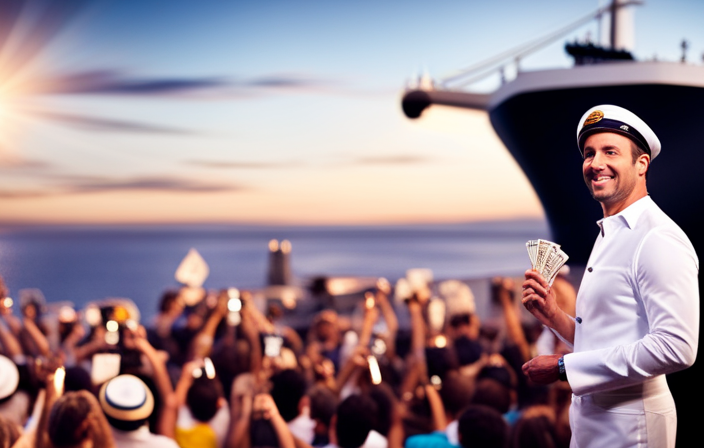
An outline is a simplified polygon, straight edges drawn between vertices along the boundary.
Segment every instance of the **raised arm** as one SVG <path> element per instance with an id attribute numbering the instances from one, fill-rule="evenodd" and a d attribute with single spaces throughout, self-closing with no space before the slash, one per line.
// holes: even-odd
<path id="1" fill-rule="evenodd" d="M 260 314 L 249 298 L 249 294 L 243 293 L 243 306 L 241 312 L 242 322 L 241 320 L 240 328 L 242 335 L 249 344 L 250 366 L 250 372 L 256 376 L 262 371 L 262 348 L 259 333 L 259 328 L 257 323 L 258 319 L 257 314 Z"/>
<path id="2" fill-rule="evenodd" d="M 427 381 L 427 370 L 425 353 L 426 341 L 426 324 L 422 312 L 422 305 L 417 299 L 411 299 L 408 303 L 408 309 L 410 314 L 411 328 L 411 344 L 412 354 L 418 364 L 419 381 L 423 382 Z"/>
<path id="3" fill-rule="evenodd" d="M 426 397 L 430 406 L 434 429 L 437 431 L 444 431 L 447 426 L 447 419 L 443 403 L 440 395 L 433 385 L 429 384 L 425 384 L 425 391 Z"/>
<path id="4" fill-rule="evenodd" d="M 386 351 L 388 359 L 393 359 L 396 354 L 396 339 L 399 327 L 397 315 L 389 299 L 390 289 L 389 283 L 384 279 L 380 279 L 377 283 L 376 297 L 376 302 L 386 323 L 388 334 L 386 338 Z"/>
<path id="5" fill-rule="evenodd" d="M 530 358 L 530 349 L 517 312 L 514 306 L 512 296 L 514 285 L 513 281 L 509 278 L 495 278 L 493 282 L 495 298 L 499 303 L 502 309 L 509 341 L 519 348 L 522 358 L 522 362 L 527 362 Z"/>
<path id="6" fill-rule="evenodd" d="M 254 397 L 253 410 L 254 418 L 262 418 L 269 421 L 272 425 L 278 439 L 280 448 L 296 448 L 294 438 L 279 411 L 271 395 L 267 394 L 259 394 Z"/>
<path id="7" fill-rule="evenodd" d="M 36 348 L 38 352 L 37 355 L 49 356 L 51 352 L 49 342 L 46 336 L 41 331 L 36 323 L 32 318 L 25 316 L 22 320 L 25 332 L 30 337 Z"/>
<path id="8" fill-rule="evenodd" d="M 197 359 L 185 363 L 182 368 L 181 374 L 175 388 L 176 407 L 180 407 L 186 404 L 187 394 L 189 389 L 193 383 L 193 374 L 194 370 L 201 368 L 205 365 L 202 359 Z"/>
<path id="9" fill-rule="evenodd" d="M 221 321 L 227 316 L 228 296 L 227 290 L 221 290 L 218 294 L 216 307 L 211 312 L 200 330 L 192 340 L 190 345 L 188 359 L 197 359 L 209 356 L 212 349 L 217 328 Z"/>
<path id="10" fill-rule="evenodd" d="M 152 377 L 161 401 L 161 413 L 157 421 L 157 433 L 164 435 L 171 438 L 175 438 L 175 428 L 177 413 L 176 399 L 170 378 L 168 374 L 163 356 L 147 341 L 145 328 L 140 326 L 137 330 L 133 332 L 133 340 L 134 348 L 141 352 L 148 361 L 152 370 Z M 126 347 L 131 348 L 126 340 Z"/>
<path id="11" fill-rule="evenodd" d="M 255 383 L 256 382 L 252 381 L 244 394 L 239 395 L 233 383 L 230 401 L 230 410 L 231 420 L 226 439 L 226 448 L 249 448 L 251 445 L 249 434 L 252 411 Z"/>
<path id="12" fill-rule="evenodd" d="M 45 392 L 43 404 L 38 423 L 35 429 L 34 448 L 52 448 L 52 444 L 49 438 L 48 427 L 49 415 L 54 404 L 63 395 L 63 388 L 65 371 L 55 360 L 50 362 L 37 363 L 35 372 L 38 380 L 44 387 Z"/>
<path id="13" fill-rule="evenodd" d="M 6 324 L 4 319 L 0 319 L 0 343 L 2 346 L 3 352 L 9 359 L 17 359 L 15 358 L 24 354 L 20 343 L 16 336 Z M 11 312 L 8 309 L 7 314 L 3 314 L 3 317 Z"/>

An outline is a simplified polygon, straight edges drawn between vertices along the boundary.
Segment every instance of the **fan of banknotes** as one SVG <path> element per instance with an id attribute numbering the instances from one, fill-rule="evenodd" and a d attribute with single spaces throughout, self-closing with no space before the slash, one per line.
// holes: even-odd
<path id="1" fill-rule="evenodd" d="M 531 263 L 533 269 L 538 271 L 548 282 L 551 286 L 561 267 L 565 264 L 569 257 L 560 247 L 558 244 L 542 239 L 536 240 L 529 240 L 526 244 Z"/>

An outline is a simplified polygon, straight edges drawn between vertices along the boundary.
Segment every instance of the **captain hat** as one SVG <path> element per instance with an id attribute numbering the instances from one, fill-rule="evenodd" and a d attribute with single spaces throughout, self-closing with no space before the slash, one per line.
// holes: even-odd
<path id="1" fill-rule="evenodd" d="M 577 129 L 577 139 L 580 152 L 584 157 L 584 145 L 589 135 L 600 132 L 611 132 L 623 135 L 629 138 L 650 155 L 652 160 L 660 153 L 661 147 L 660 141 L 650 127 L 640 118 L 628 110 L 614 105 L 605 104 L 592 107 L 580 119 Z"/>
<path id="2" fill-rule="evenodd" d="M 122 374 L 108 381 L 102 385 L 98 396 L 101 407 L 106 415 L 117 420 L 126 421 L 135 421 L 147 419 L 151 414 L 154 408 L 154 398 L 148 386 L 139 378 L 130 374 Z"/>

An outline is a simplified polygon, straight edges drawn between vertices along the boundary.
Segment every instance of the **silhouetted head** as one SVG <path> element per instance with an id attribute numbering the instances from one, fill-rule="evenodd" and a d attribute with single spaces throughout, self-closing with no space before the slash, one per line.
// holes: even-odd
<path id="1" fill-rule="evenodd" d="M 299 403 L 306 393 L 307 387 L 307 383 L 304 375 L 296 370 L 291 369 L 287 369 L 274 374 L 271 378 L 272 388 L 270 392 L 276 404 L 280 414 L 285 421 L 288 422 L 296 418 L 299 414 Z"/>
<path id="2" fill-rule="evenodd" d="M 458 433 L 460 445 L 466 448 L 502 448 L 506 447 L 509 439 L 509 427 L 501 414 L 494 409 L 486 406 L 478 405 L 469 405 L 462 413 L 458 420 Z"/>
<path id="3" fill-rule="evenodd" d="M 193 417 L 200 422 L 208 422 L 215 416 L 220 406 L 220 399 L 224 397 L 223 388 L 219 379 L 215 378 L 211 379 L 204 376 L 199 378 L 195 378 L 187 393 L 186 399 L 186 403 Z"/>
<path id="4" fill-rule="evenodd" d="M 338 446 L 342 448 L 356 448 L 361 446 L 365 441 L 369 433 L 373 428 L 375 424 L 377 412 L 377 405 L 371 398 L 365 395 L 351 395 L 341 402 L 336 411 L 336 419 L 335 430 L 337 438 Z"/>

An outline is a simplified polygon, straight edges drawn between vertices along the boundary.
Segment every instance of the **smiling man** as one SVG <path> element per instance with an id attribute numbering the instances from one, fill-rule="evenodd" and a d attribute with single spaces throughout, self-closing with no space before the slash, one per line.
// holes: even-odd
<path id="1" fill-rule="evenodd" d="M 554 355 L 536 357 L 523 366 L 523 372 L 535 383 L 546 384 L 561 380 L 568 381 L 573 393 L 570 415 L 572 434 L 571 447 L 675 447 L 677 421 L 675 406 L 664 375 L 690 367 L 696 359 L 699 324 L 698 258 L 687 236 L 648 196 L 646 181 L 651 162 L 660 154 L 661 143 L 649 126 L 630 111 L 613 105 L 599 105 L 586 112 L 579 122 L 577 133 L 578 147 L 583 156 L 582 175 L 591 194 L 602 206 L 604 218 L 598 221 L 599 231 L 578 292 L 574 319 L 557 306 L 554 292 L 536 270 L 528 270 L 523 287 L 523 303 L 530 312 L 566 342 L 573 345 L 573 352 L 564 356 Z"/>

